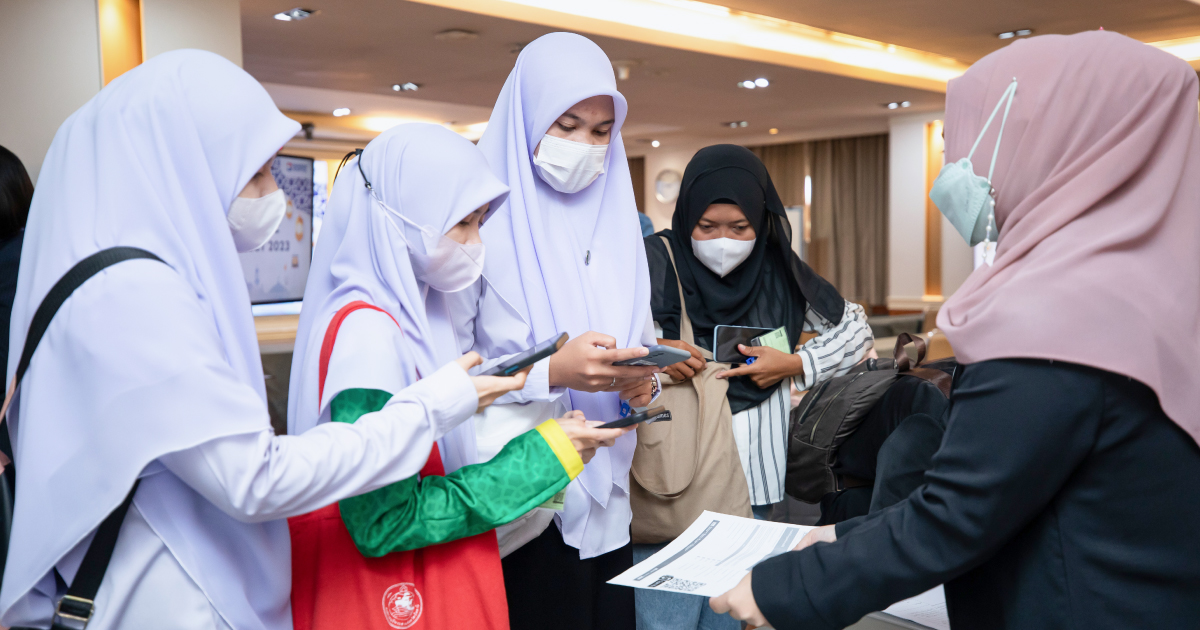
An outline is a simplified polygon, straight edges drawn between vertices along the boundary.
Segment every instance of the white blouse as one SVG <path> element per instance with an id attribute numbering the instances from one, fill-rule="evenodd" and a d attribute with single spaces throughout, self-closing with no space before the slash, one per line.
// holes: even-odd
<path id="1" fill-rule="evenodd" d="M 452 363 L 396 394 L 381 411 L 364 415 L 354 424 L 323 424 L 299 436 L 275 436 L 271 430 L 218 438 L 192 448 L 162 456 L 142 473 L 142 479 L 155 475 L 173 475 L 228 514 L 242 521 L 262 522 L 306 513 L 347 497 L 370 491 L 409 477 L 424 464 L 435 440 L 473 415 L 478 401 L 474 386 L 458 365 Z M 112 559 L 95 601 L 96 611 L 88 629 L 151 628 L 158 630 L 225 630 L 229 627 L 197 584 L 175 558 L 138 509 L 139 493 L 125 518 Z M 49 572 L 15 609 L 23 612 L 13 625 L 49 627 L 55 602 L 66 592 L 58 588 L 53 574 Z M 91 539 L 90 535 L 59 561 L 55 568 L 66 582 L 73 580 Z"/>

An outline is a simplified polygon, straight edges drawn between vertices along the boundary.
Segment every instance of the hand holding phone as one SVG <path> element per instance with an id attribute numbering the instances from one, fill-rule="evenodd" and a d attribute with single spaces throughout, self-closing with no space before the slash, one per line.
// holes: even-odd
<path id="1" fill-rule="evenodd" d="M 665 345 L 654 345 L 649 348 L 648 354 L 644 356 L 613 362 L 613 366 L 656 366 L 662 368 L 684 361 L 691 357 L 691 353 Z"/>

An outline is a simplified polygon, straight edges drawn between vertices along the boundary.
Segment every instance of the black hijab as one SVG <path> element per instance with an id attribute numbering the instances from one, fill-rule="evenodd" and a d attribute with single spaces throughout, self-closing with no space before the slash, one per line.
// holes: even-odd
<path id="1" fill-rule="evenodd" d="M 771 328 L 786 327 L 791 348 L 796 346 L 804 325 L 805 311 L 809 307 L 834 324 L 840 323 L 846 303 L 836 289 L 797 257 L 791 246 L 791 231 L 784 206 L 763 163 L 748 149 L 734 145 L 716 145 L 699 150 L 686 167 L 670 229 L 645 238 L 653 291 L 651 303 L 654 318 L 663 328 L 664 339 L 678 339 L 680 307 L 676 279 L 662 237 L 666 237 L 673 253 L 697 345 L 710 351 L 713 346 L 713 328 L 719 324 Z M 723 278 L 706 267 L 693 253 L 690 234 L 709 205 L 719 202 L 737 204 L 756 231 L 756 242 L 749 257 Z M 730 378 L 729 401 L 734 414 L 754 406 L 769 398 L 777 386 L 761 390 L 747 377 Z"/>

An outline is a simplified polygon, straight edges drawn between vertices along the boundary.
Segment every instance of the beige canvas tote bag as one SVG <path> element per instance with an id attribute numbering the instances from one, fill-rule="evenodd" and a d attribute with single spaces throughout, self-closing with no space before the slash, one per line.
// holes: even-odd
<path id="1" fill-rule="evenodd" d="M 655 403 L 671 411 L 672 421 L 638 425 L 637 442 L 631 470 L 632 542 L 650 544 L 670 541 L 679 535 L 705 510 L 746 517 L 752 516 L 748 487 L 734 437 L 731 413 L 727 398 L 728 382 L 714 377 L 722 370 L 730 368 L 730 364 L 710 362 L 705 370 L 682 384 L 662 374 L 663 391 Z M 680 286 L 680 339 L 695 346 L 694 334 Z M 673 267 L 676 261 L 668 242 L 667 248 Z M 711 352 L 700 350 L 707 360 L 711 358 Z"/>

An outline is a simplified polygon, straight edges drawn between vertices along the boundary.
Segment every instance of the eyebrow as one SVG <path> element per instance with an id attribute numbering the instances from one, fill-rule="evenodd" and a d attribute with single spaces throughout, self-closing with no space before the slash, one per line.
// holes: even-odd
<path id="1" fill-rule="evenodd" d="M 582 123 L 587 122 L 582 118 L 574 114 L 568 112 L 561 115 L 560 118 L 569 118 L 577 122 Z M 610 125 L 615 123 L 615 118 L 608 120 L 599 123 L 595 126 Z"/>

